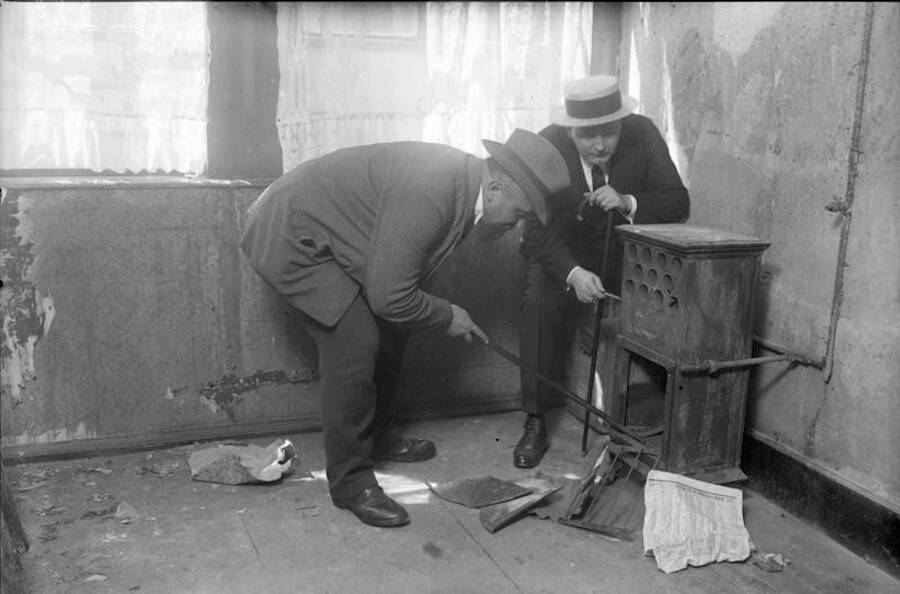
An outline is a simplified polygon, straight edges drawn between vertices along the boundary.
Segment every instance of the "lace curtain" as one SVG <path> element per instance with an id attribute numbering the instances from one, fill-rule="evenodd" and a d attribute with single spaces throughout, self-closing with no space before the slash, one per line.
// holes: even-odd
<path id="1" fill-rule="evenodd" d="M 515 127 L 538 130 L 548 123 L 548 110 L 561 101 L 563 82 L 589 72 L 591 3 L 348 3 L 278 3 L 278 40 L 281 75 L 278 126 L 286 170 L 303 160 L 343 146 L 394 140 L 423 140 L 446 143 L 482 156 L 481 137 L 503 141 Z M 209 44 L 205 2 L 89 3 L 6 3 L 0 7 L 0 169 L 78 169 L 121 172 L 205 173 Z"/>
<path id="2" fill-rule="evenodd" d="M 278 107 L 278 126 L 285 172 L 304 160 L 346 146 L 396 140 L 421 140 L 444 143 L 483 157 L 482 138 L 504 141 L 516 126 L 536 131 L 549 124 L 549 109 L 561 103 L 564 82 L 589 74 L 592 10 L 591 3 L 489 3 L 323 3 L 279 3 L 277 21 L 281 82 Z"/>
<path id="3" fill-rule="evenodd" d="M 206 139 L 209 48 L 205 3 L 179 2 L 90 3 L 6 2 L 0 8 L 0 169 L 85 169 L 94 171 L 203 173 L 206 167 Z"/>

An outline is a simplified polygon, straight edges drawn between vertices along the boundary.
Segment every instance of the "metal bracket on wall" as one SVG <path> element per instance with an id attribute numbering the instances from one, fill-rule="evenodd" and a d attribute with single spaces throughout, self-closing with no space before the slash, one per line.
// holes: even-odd
<path id="1" fill-rule="evenodd" d="M 790 356 L 782 354 L 773 356 L 749 358 L 734 360 L 728 360 L 724 361 L 712 360 L 703 361 L 695 363 L 677 363 L 682 374 L 714 374 L 722 370 L 754 366 L 766 363 L 791 360 Z"/>
<path id="2" fill-rule="evenodd" d="M 752 340 L 758 345 L 766 350 L 787 356 L 791 362 L 801 365 L 813 367 L 817 369 L 824 369 L 825 365 L 825 357 L 813 358 L 795 353 L 780 345 L 755 335 Z"/>

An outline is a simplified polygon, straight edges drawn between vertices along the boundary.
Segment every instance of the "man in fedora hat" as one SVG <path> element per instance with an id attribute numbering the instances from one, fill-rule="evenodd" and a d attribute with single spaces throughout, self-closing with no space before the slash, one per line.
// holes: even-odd
<path id="1" fill-rule="evenodd" d="M 391 398 L 408 332 L 415 329 L 444 329 L 448 336 L 487 341 L 487 336 L 463 308 L 423 290 L 421 284 L 470 232 L 483 238 L 498 237 L 531 214 L 542 224 L 548 220 L 546 199 L 570 184 L 569 172 L 559 152 L 546 139 L 517 128 L 505 143 L 482 141 L 490 156 L 484 160 L 448 146 L 418 142 L 397 142 L 345 148 L 303 163 L 271 184 L 249 208 L 240 243 L 255 271 L 301 313 L 318 348 L 327 479 L 332 500 L 337 507 L 350 510 L 365 524 L 384 527 L 402 526 L 410 521 L 406 510 L 382 491 L 372 470 L 376 461 L 418 462 L 435 456 L 435 445 L 428 440 L 404 438 L 391 426 Z"/>
<path id="2" fill-rule="evenodd" d="M 578 317 L 578 310 L 610 293 L 619 294 L 622 275 L 622 242 L 611 229 L 618 224 L 674 223 L 686 220 L 689 214 L 689 197 L 660 132 L 650 119 L 634 113 L 638 101 L 621 93 L 615 76 L 597 75 L 577 80 L 565 86 L 565 105 L 554 111 L 551 125 L 539 132 L 563 154 L 573 184 L 547 200 L 554 223 L 548 226 L 526 223 L 520 251 L 527 261 L 527 280 L 520 334 L 520 359 L 545 374 L 559 379 L 561 354 L 567 346 L 566 323 Z M 521 376 L 523 407 L 527 415 L 523 434 L 514 451 L 514 465 L 526 469 L 538 465 L 549 445 L 543 412 L 548 407 L 565 401 L 525 371 Z"/>

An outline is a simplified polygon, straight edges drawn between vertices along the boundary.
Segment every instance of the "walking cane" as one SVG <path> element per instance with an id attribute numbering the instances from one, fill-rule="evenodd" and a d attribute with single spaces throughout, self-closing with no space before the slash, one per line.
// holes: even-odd
<path id="1" fill-rule="evenodd" d="M 595 380 L 596 365 L 599 347 L 600 333 L 604 308 L 604 299 L 598 299 L 596 302 L 591 354 L 587 392 L 585 398 L 588 403 L 592 403 Z M 601 280 L 605 280 L 612 232 L 612 222 L 613 216 L 612 211 L 608 211 L 606 219 L 606 231 L 603 261 L 601 269 Z M 590 427 L 590 412 L 587 408 L 585 412 L 581 446 L 582 456 L 586 456 L 588 432 Z"/>

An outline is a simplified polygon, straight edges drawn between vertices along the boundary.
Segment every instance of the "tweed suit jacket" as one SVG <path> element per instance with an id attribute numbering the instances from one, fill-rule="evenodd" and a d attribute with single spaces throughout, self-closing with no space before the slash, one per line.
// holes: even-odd
<path id="1" fill-rule="evenodd" d="M 606 289 L 619 293 L 622 275 L 623 243 L 616 232 L 611 239 L 609 254 L 604 254 L 606 239 L 606 214 L 599 208 L 585 208 L 582 222 L 576 218 L 578 207 L 589 187 L 577 148 L 564 127 L 551 125 L 539 132 L 561 152 L 569 169 L 573 185 L 547 199 L 553 222 L 545 228 L 535 220 L 526 220 L 520 251 L 524 257 L 538 260 L 553 277 L 563 283 L 571 269 L 579 265 L 599 275 L 603 268 L 603 257 L 608 258 L 604 283 Z M 634 195 L 637 201 L 636 224 L 671 223 L 683 222 L 689 215 L 689 195 L 673 163 L 666 144 L 659 131 L 650 119 L 637 114 L 631 114 L 622 119 L 621 135 L 615 152 L 609 162 L 609 184 L 620 193 Z M 617 211 L 613 211 L 613 226 L 628 223 L 627 219 Z"/>
<path id="2" fill-rule="evenodd" d="M 253 268 L 295 307 L 329 328 L 338 322 L 360 291 L 375 315 L 408 328 L 439 328 L 448 326 L 453 319 L 450 302 L 425 292 L 420 286 L 474 226 L 474 207 L 480 188 L 483 160 L 448 146 L 417 142 L 394 142 L 342 149 L 303 163 L 272 183 L 249 208 L 240 243 Z"/>

